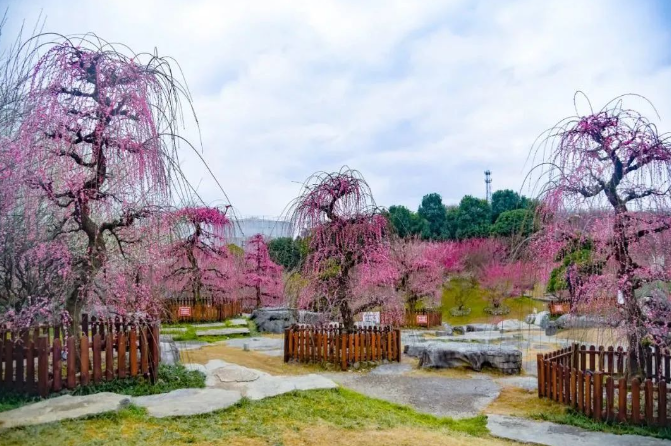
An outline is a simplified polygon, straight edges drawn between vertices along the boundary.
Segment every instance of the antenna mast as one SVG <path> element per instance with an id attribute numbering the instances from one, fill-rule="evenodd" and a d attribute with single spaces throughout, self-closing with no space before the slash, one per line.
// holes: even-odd
<path id="1" fill-rule="evenodd" d="M 487 170 L 483 173 L 485 173 L 486 194 L 486 201 L 491 204 L 492 199 L 491 182 L 492 184 L 491 174 L 491 170 Z"/>

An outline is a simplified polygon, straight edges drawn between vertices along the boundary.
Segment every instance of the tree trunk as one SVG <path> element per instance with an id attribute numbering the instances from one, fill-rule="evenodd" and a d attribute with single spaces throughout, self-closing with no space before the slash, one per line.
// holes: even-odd
<path id="1" fill-rule="evenodd" d="M 341 301 L 340 309 L 341 315 L 346 332 L 350 332 L 354 331 L 354 319 L 352 311 L 346 300 Z"/>

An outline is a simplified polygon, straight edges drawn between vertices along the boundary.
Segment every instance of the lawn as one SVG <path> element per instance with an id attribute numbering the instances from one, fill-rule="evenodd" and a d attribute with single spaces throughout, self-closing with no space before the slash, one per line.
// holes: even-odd
<path id="1" fill-rule="evenodd" d="M 510 313 L 502 316 L 493 316 L 487 313 L 483 310 L 489 305 L 489 301 L 486 296 L 485 291 L 478 288 L 473 293 L 473 297 L 466 302 L 466 307 L 471 309 L 470 315 L 456 317 L 451 315 L 449 310 L 456 306 L 453 291 L 448 288 L 443 288 L 442 301 L 443 321 L 455 325 L 462 325 L 472 323 L 497 323 L 505 319 L 515 319 L 522 320 L 535 309 L 538 311 L 542 311 L 546 309 L 546 303 L 527 297 L 517 297 L 507 298 L 503 300 L 503 304 L 507 306 L 511 309 Z"/>
<path id="2" fill-rule="evenodd" d="M 447 445 L 479 445 L 490 446 L 512 444 L 489 436 L 484 416 L 458 420 L 422 414 L 406 407 L 370 398 L 349 390 L 340 388 L 331 390 L 295 392 L 256 402 L 245 400 L 229 409 L 204 415 L 166 419 L 149 418 L 142 409 L 132 406 L 119 412 L 81 420 L 73 420 L 45 425 L 13 429 L 0 433 L 0 445 L 30 445 L 79 444 L 99 445 L 144 444 L 153 445 L 176 444 L 275 445 L 412 445 L 416 444 Z"/>

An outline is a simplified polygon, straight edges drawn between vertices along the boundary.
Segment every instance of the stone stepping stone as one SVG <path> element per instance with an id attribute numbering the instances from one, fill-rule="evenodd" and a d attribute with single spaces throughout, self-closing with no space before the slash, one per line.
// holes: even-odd
<path id="1" fill-rule="evenodd" d="M 199 331 L 195 332 L 197 336 L 221 336 L 232 335 L 245 334 L 249 334 L 250 332 L 249 328 L 224 328 L 222 329 L 215 329 Z"/>
<path id="2" fill-rule="evenodd" d="M 240 318 L 236 319 L 232 319 L 227 321 L 227 324 L 231 326 L 241 326 L 245 327 L 248 325 L 248 321 L 245 319 Z"/>
<path id="3" fill-rule="evenodd" d="M 250 382 L 259 379 L 260 375 L 258 372 L 252 369 L 244 368 L 239 368 L 223 367 L 212 371 L 212 374 L 222 382 Z"/>
<path id="4" fill-rule="evenodd" d="M 107 392 L 89 395 L 77 396 L 65 395 L 48 399 L 12 410 L 0 413 L 0 428 L 8 428 L 46 423 L 94 415 L 118 410 L 130 403 L 130 397 Z"/>
<path id="5" fill-rule="evenodd" d="M 187 328 L 185 327 L 167 327 L 161 329 L 161 333 L 185 333 L 187 330 Z"/>
<path id="6" fill-rule="evenodd" d="M 177 416 L 187 416 L 207 413 L 227 408 L 239 402 L 242 397 L 239 391 L 210 388 L 203 389 L 180 389 L 164 394 L 136 397 L 131 400 L 133 404 L 146 408 L 149 415 L 158 418 Z"/>

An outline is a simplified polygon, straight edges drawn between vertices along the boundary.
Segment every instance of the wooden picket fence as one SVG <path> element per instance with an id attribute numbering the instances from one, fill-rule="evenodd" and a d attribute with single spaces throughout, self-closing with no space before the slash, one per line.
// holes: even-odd
<path id="1" fill-rule="evenodd" d="M 341 366 L 342 370 L 346 370 L 355 363 L 365 361 L 375 362 L 384 360 L 401 362 L 401 341 L 400 330 L 389 327 L 380 327 L 358 328 L 349 333 L 340 328 L 295 325 L 285 330 L 284 345 L 284 362 L 294 361 L 306 363 L 316 363 L 329 362 Z"/>
<path id="2" fill-rule="evenodd" d="M 0 387 L 3 391 L 26 394 L 35 394 L 45 398 L 48 394 L 104 381 L 142 376 L 155 383 L 157 377 L 160 358 L 158 325 L 143 322 L 129 323 L 121 319 L 101 320 L 83 315 L 81 337 L 67 336 L 61 326 L 39 326 L 18 333 L 0 329 Z"/>
<path id="3" fill-rule="evenodd" d="M 626 351 L 619 347 L 617 349 L 574 344 L 569 347 L 537 357 L 538 369 L 538 397 L 552 399 L 599 421 L 626 423 L 665 427 L 671 426 L 671 419 L 667 418 L 669 398 L 667 386 L 671 381 L 671 356 L 668 350 L 648 348 L 645 354 L 645 368 L 642 381 L 638 377 L 629 381 L 625 375 Z"/>
<path id="4" fill-rule="evenodd" d="M 165 304 L 167 322 L 175 323 L 180 322 L 220 322 L 232 317 L 238 316 L 242 314 L 242 305 L 240 301 L 222 301 L 217 299 L 207 298 L 197 301 L 191 298 L 168 299 Z"/>
<path id="5" fill-rule="evenodd" d="M 404 327 L 431 327 L 440 326 L 442 323 L 442 312 L 438 310 L 419 310 L 415 312 L 406 311 L 401 323 L 399 324 L 398 319 L 391 314 L 382 312 L 380 317 L 382 325 L 388 325 Z"/>

